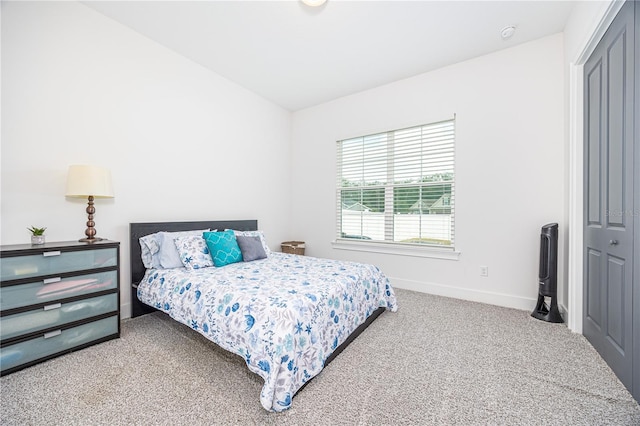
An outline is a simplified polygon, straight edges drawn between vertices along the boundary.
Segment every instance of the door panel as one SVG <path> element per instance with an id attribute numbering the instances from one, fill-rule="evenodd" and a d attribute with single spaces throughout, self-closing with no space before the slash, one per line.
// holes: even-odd
<path id="1" fill-rule="evenodd" d="M 600 181 L 601 183 L 600 166 L 601 118 L 600 109 L 594 107 L 587 110 L 588 115 L 587 119 L 588 125 L 588 145 L 586 150 L 587 162 L 585 170 L 587 179 L 586 192 L 588 226 L 600 225 L 601 200 Z M 597 61 L 588 72 L 586 80 L 588 89 L 587 95 L 588 105 L 601 105 L 602 77 L 602 61 Z"/>
<path id="2" fill-rule="evenodd" d="M 625 341 L 625 331 L 624 329 L 626 325 L 624 320 L 625 314 L 625 287 L 624 283 L 625 277 L 625 260 L 610 255 L 608 259 L 607 290 L 607 298 L 606 305 L 608 306 L 607 313 L 607 336 L 618 351 L 624 354 L 624 348 L 628 346 Z"/>
<path id="3" fill-rule="evenodd" d="M 587 286 L 586 296 L 587 300 L 586 307 L 586 319 L 590 321 L 592 325 L 596 330 L 600 330 L 602 322 L 601 317 L 601 293 L 600 273 L 601 257 L 600 252 L 592 249 L 588 249 L 587 266 L 586 282 Z"/>
<path id="4" fill-rule="evenodd" d="M 629 1 L 623 6 L 584 67 L 585 119 L 585 169 L 584 286 L 583 333 L 628 389 L 633 389 L 633 303 L 634 221 L 632 217 L 634 202 L 634 42 L 634 2 Z"/>
<path id="5" fill-rule="evenodd" d="M 607 53 L 608 93 L 608 115 L 608 121 L 607 125 L 608 135 L 605 146 L 607 150 L 607 176 L 608 180 L 607 195 L 607 226 L 623 226 L 625 216 L 617 213 L 625 210 L 625 200 L 624 182 L 625 170 L 624 151 L 625 137 L 624 133 L 625 127 L 624 123 L 625 115 L 624 111 L 625 105 L 625 80 L 624 76 L 625 70 L 624 43 L 627 33 L 623 30 L 610 46 Z"/>

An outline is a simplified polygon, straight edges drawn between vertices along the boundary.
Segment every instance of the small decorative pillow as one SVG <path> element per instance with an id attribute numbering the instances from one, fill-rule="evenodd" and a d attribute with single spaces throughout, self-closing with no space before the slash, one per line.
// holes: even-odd
<path id="1" fill-rule="evenodd" d="M 209 232 L 208 228 L 203 230 L 184 231 L 176 232 L 159 232 L 159 239 L 160 247 L 158 255 L 161 267 L 165 269 L 184 267 L 182 262 L 174 241 L 176 237 L 191 236 L 201 236 L 205 232 Z"/>
<path id="2" fill-rule="evenodd" d="M 266 258 L 267 256 L 262 245 L 262 242 L 259 236 L 249 236 L 237 235 L 236 237 L 238 245 L 240 248 L 244 262 L 247 262 Z"/>
<path id="3" fill-rule="evenodd" d="M 259 230 L 253 231 L 239 231 L 235 230 L 234 232 L 238 237 L 239 235 L 246 236 L 258 236 L 260 239 L 266 256 L 270 256 L 271 255 L 271 251 L 268 246 L 266 242 L 266 240 L 264 236 L 263 231 Z"/>
<path id="4" fill-rule="evenodd" d="M 201 236 L 185 236 L 175 238 L 174 241 L 176 247 L 183 265 L 188 269 L 193 270 L 215 266 L 209 250 L 203 237 Z"/>
<path id="5" fill-rule="evenodd" d="M 242 261 L 242 254 L 238 245 L 235 234 L 231 229 L 223 232 L 204 232 L 203 237 L 210 252 L 215 266 L 220 267 L 225 265 Z"/>
<path id="6" fill-rule="evenodd" d="M 158 232 L 153 234 L 147 235 L 139 238 L 139 241 L 141 249 L 141 255 L 142 261 L 146 269 L 156 269 L 160 268 L 160 262 L 158 253 L 160 248 L 158 241 Z"/>

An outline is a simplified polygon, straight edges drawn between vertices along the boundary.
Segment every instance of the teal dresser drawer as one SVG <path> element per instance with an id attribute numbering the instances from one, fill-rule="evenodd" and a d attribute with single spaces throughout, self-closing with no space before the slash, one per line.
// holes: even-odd
<path id="1" fill-rule="evenodd" d="M 118 270 L 84 275 L 65 278 L 55 277 L 33 282 L 29 282 L 18 285 L 11 285 L 0 288 L 0 309 L 4 311 L 9 309 L 13 309 L 81 295 L 93 293 L 100 291 L 117 288 L 118 280 Z"/>
<path id="2" fill-rule="evenodd" d="M 53 331 L 39 337 L 9 345 L 0 348 L 0 371 L 4 373 L 10 369 L 39 361 L 71 350 L 75 348 L 86 346 L 97 340 L 111 336 L 116 337 L 119 331 L 118 314 L 103 319 L 67 329 Z"/>
<path id="3" fill-rule="evenodd" d="M 119 303 L 120 244 L 116 241 L 100 240 L 89 243 L 78 241 L 50 242 L 40 245 L 24 244 L 0 245 L 0 376 L 11 373 L 57 356 L 104 341 L 119 337 L 120 308 Z"/>
<path id="4" fill-rule="evenodd" d="M 24 256 L 7 257 L 3 257 L 0 262 L 0 266 L 1 272 L 0 277 L 2 281 L 14 280 L 39 276 L 44 276 L 107 267 L 112 267 L 118 265 L 118 249 L 114 248 L 104 248 L 93 250 L 63 251 L 54 249 L 43 251 L 42 253 Z"/>
<path id="5" fill-rule="evenodd" d="M 79 300 L 67 303 L 55 303 L 39 309 L 28 311 L 6 316 L 0 318 L 0 331 L 1 339 L 5 340 L 47 329 L 56 327 L 82 320 L 87 318 L 109 313 L 116 313 L 118 309 L 118 296 L 115 292 L 101 296 Z"/>

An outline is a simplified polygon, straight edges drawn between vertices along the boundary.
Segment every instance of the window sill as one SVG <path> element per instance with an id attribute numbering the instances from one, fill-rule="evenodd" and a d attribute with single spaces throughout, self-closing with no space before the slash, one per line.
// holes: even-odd
<path id="1" fill-rule="evenodd" d="M 397 255 L 450 260 L 459 260 L 461 253 L 455 249 L 432 247 L 426 247 L 418 245 L 413 245 L 397 244 L 381 242 L 373 242 L 358 240 L 353 240 L 337 239 L 332 242 L 333 249 L 359 251 Z"/>

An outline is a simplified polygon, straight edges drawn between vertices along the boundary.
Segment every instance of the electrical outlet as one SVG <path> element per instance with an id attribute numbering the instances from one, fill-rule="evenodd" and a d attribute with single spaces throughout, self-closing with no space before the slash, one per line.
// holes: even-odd
<path id="1" fill-rule="evenodd" d="M 488 277 L 488 266 L 480 266 L 480 276 L 484 277 Z"/>

